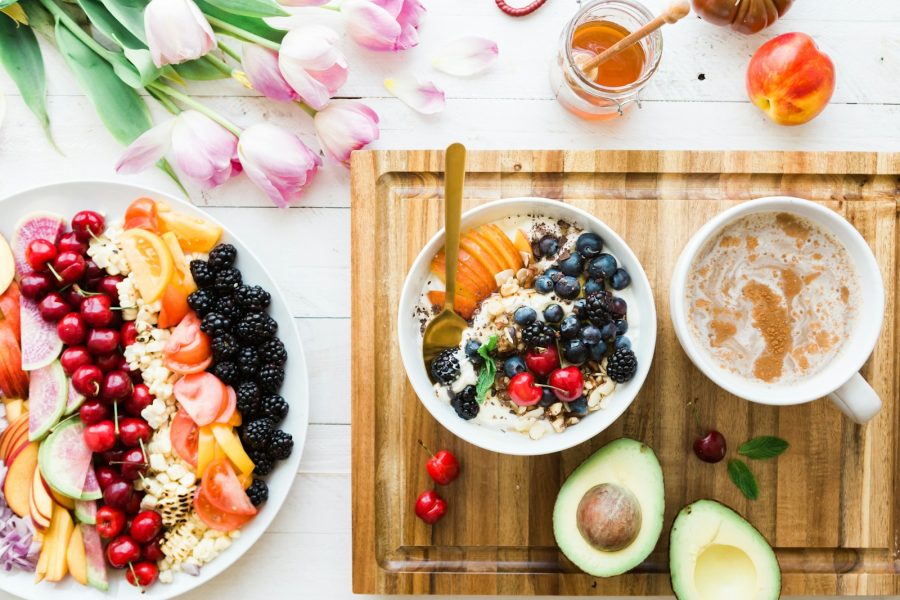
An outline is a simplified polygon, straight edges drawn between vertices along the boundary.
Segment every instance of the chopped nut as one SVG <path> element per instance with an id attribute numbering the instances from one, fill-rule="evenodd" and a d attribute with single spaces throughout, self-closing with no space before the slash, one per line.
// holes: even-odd
<path id="1" fill-rule="evenodd" d="M 483 304 L 483 308 L 489 316 L 495 317 L 503 313 L 503 308 L 502 304 L 498 301 L 494 300 L 489 300 Z"/>
<path id="2" fill-rule="evenodd" d="M 588 407 L 591 408 L 599 405 L 603 397 L 603 393 L 601 392 L 600 388 L 597 388 L 592 391 L 588 397 Z"/>
<path id="3" fill-rule="evenodd" d="M 535 406 L 529 407 L 527 412 L 528 416 L 538 419 L 542 417 L 544 413 L 544 409 L 536 405 Z"/>
<path id="4" fill-rule="evenodd" d="M 603 396 L 607 396 L 613 392 L 616 386 L 616 384 L 612 379 L 607 377 L 599 387 L 597 388 Z"/>
<path id="5" fill-rule="evenodd" d="M 552 417 L 558 415 L 562 412 L 563 404 L 560 402 L 556 402 L 550 406 L 547 410 L 547 415 Z"/>
<path id="6" fill-rule="evenodd" d="M 577 417 L 574 416 L 567 418 L 565 422 L 567 426 L 571 426 L 576 424 L 581 420 Z"/>
<path id="7" fill-rule="evenodd" d="M 524 406 L 517 406 L 516 410 L 516 414 L 520 415 L 524 415 L 527 410 L 528 407 Z"/>
<path id="8" fill-rule="evenodd" d="M 524 286 L 526 279 L 528 275 L 528 269 L 522 268 L 517 271 L 516 276 L 516 280 L 520 286 Z"/>
<path id="9" fill-rule="evenodd" d="M 495 318 L 493 323 L 495 327 L 501 328 L 505 327 L 509 325 L 509 316 L 505 314 L 501 314 Z"/>
<path id="10" fill-rule="evenodd" d="M 537 440 L 544 436 L 545 430 L 543 423 L 538 422 L 533 425 L 529 430 L 529 437 L 533 440 Z"/>
<path id="11" fill-rule="evenodd" d="M 504 283 L 500 288 L 500 292 L 501 296 L 506 297 L 511 296 L 515 294 L 519 291 L 519 286 L 518 282 L 512 279 Z"/>
<path id="12" fill-rule="evenodd" d="M 551 422 L 551 425 L 556 432 L 560 433 L 565 430 L 566 427 L 564 421 L 564 419 L 561 415 Z"/>

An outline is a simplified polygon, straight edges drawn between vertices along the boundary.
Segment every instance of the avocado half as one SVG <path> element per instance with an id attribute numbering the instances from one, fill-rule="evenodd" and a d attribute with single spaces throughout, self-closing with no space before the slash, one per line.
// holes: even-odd
<path id="1" fill-rule="evenodd" d="M 595 452 L 570 475 L 559 491 L 553 514 L 554 533 L 558 546 L 565 556 L 586 573 L 599 577 L 609 577 L 621 574 L 640 564 L 653 550 L 662 531 L 664 512 L 664 491 L 662 470 L 656 456 L 651 448 L 635 440 L 622 438 L 611 442 Z"/>
<path id="2" fill-rule="evenodd" d="M 773 550 L 759 531 L 732 509 L 712 500 L 700 500 L 685 507 L 680 511 L 672 526 L 669 548 L 671 581 L 674 593 L 679 600 L 777 600 L 781 595 L 781 572 Z"/>

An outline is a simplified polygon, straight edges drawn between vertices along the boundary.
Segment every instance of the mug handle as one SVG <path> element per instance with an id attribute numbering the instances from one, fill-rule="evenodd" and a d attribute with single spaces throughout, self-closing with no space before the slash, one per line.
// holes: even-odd
<path id="1" fill-rule="evenodd" d="M 845 415 L 858 424 L 864 424 L 873 418 L 880 410 L 883 403 L 875 391 L 859 373 L 855 373 L 844 385 L 828 395 L 828 399 L 834 403 Z"/>

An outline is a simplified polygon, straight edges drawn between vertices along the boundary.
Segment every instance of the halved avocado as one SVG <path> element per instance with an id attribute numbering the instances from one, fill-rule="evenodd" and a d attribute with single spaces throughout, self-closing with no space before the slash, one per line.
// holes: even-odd
<path id="1" fill-rule="evenodd" d="M 654 549 L 661 533 L 664 513 L 664 492 L 662 469 L 652 449 L 632 439 L 621 438 L 606 445 L 594 453 L 571 474 L 560 489 L 554 509 L 553 521 L 555 538 L 562 552 L 577 566 L 588 574 L 599 577 L 609 577 L 621 574 L 640 564 Z"/>
<path id="2" fill-rule="evenodd" d="M 669 546 L 671 581 L 674 593 L 679 600 L 775 600 L 781 596 L 781 573 L 775 554 L 762 534 L 736 512 L 717 502 L 710 500 L 700 500 L 683 508 L 673 522 Z"/>

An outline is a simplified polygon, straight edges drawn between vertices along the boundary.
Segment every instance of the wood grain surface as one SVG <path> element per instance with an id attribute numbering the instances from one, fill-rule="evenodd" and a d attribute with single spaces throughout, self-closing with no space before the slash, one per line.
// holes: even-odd
<path id="1" fill-rule="evenodd" d="M 442 225 L 442 151 L 381 151 L 355 153 L 351 176 L 352 373 L 353 589 L 356 593 L 653 595 L 670 593 L 667 569 L 667 531 L 680 506 L 699 498 L 717 498 L 747 517 L 775 547 L 783 571 L 784 595 L 822 594 L 871 595 L 900 593 L 898 553 L 900 477 L 896 477 L 900 438 L 897 408 L 900 367 L 897 351 L 898 225 L 900 154 L 856 153 L 618 151 L 476 151 L 469 154 L 464 208 L 503 197 L 536 196 L 558 199 L 592 212 L 621 235 L 639 257 L 654 289 L 659 322 L 658 341 L 652 371 L 636 401 L 612 427 L 589 442 L 562 453 L 540 457 L 509 457 L 481 450 L 458 439 L 438 425 L 418 401 L 404 373 L 396 340 L 396 308 L 405 274 L 420 249 Z M 862 232 L 877 257 L 887 288 L 885 324 L 877 346 L 862 373 L 885 400 L 884 410 L 867 427 L 854 426 L 826 401 L 778 409 L 744 402 L 716 387 L 693 366 L 679 346 L 668 318 L 668 281 L 683 244 L 709 218 L 737 202 L 768 195 L 792 195 L 819 201 L 843 215 Z M 550 517 L 559 485 L 578 464 L 599 446 L 624 434 L 654 447 L 665 474 L 666 509 L 664 533 L 651 557 L 632 573 L 603 581 L 580 573 L 556 549 Z M 755 435 L 777 434 L 792 442 L 789 452 L 776 461 L 752 463 L 761 488 L 759 501 L 747 501 L 729 481 L 724 464 L 710 465 L 695 460 L 689 446 L 696 432 L 686 402 L 697 400 L 703 422 L 723 432 L 734 446 Z M 414 518 L 413 505 L 418 494 L 429 485 L 418 440 L 456 452 L 465 470 L 457 482 L 440 490 L 452 508 L 439 524 L 430 528 Z"/>

